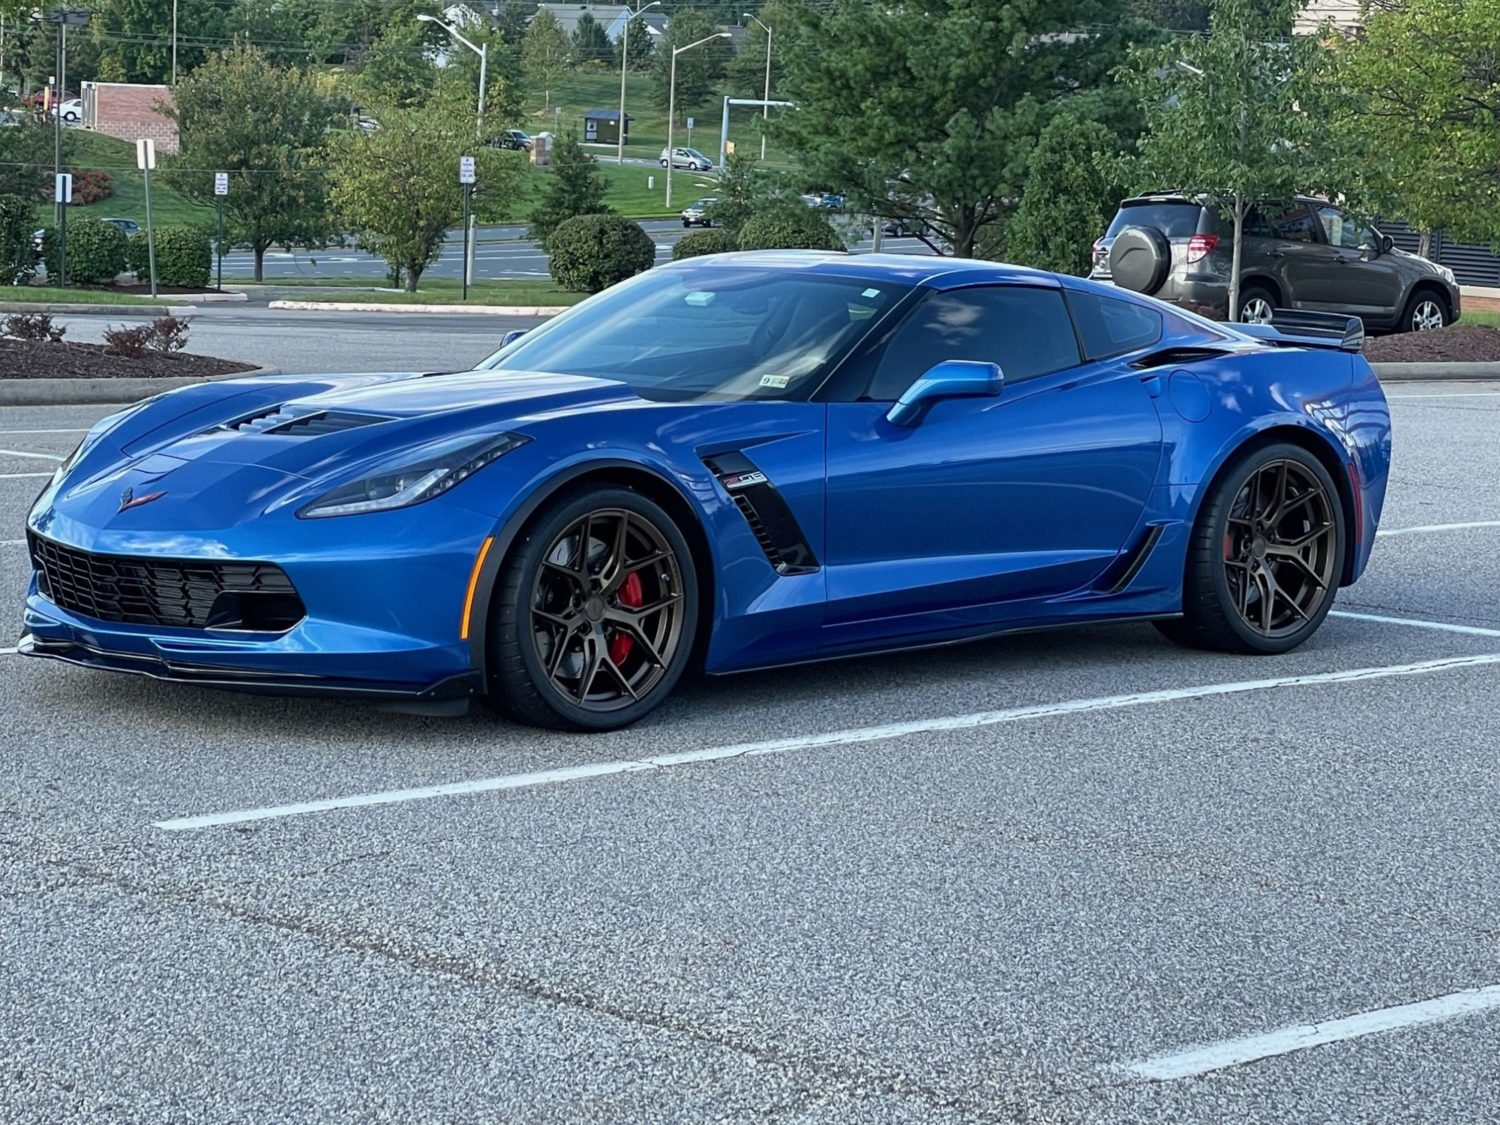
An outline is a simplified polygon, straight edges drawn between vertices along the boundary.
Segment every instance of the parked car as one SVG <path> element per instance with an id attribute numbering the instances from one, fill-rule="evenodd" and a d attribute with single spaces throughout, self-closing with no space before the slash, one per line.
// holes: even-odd
<path id="1" fill-rule="evenodd" d="M 1391 239 L 1327 200 L 1300 196 L 1288 202 L 1258 204 L 1247 216 L 1241 266 L 1240 322 L 1266 324 L 1277 307 L 1351 314 L 1373 329 L 1420 332 L 1452 324 L 1461 314 L 1460 290 L 1451 270 L 1394 247 Z M 1233 250 L 1232 221 L 1212 198 L 1167 191 L 1142 195 L 1122 202 L 1106 233 L 1094 244 L 1091 277 L 1186 306 L 1227 309 Z"/>
<path id="2" fill-rule="evenodd" d="M 507 717 L 537 726 L 596 731 L 624 727 L 660 706 L 691 662 L 713 676 L 1062 625 L 1152 619 L 1169 639 L 1195 647 L 1270 658 L 1314 636 L 1341 590 L 1359 580 L 1376 540 L 1390 470 L 1391 418 L 1356 319 L 1304 312 L 1268 326 L 1218 324 L 1144 296 L 1080 279 L 985 262 L 775 251 L 694 258 L 653 268 L 506 342 L 472 373 L 234 378 L 144 400 L 96 425 L 36 498 L 25 525 L 30 571 L 18 655 L 199 685 L 454 705 L 482 695 Z"/>
<path id="3" fill-rule="evenodd" d="M 489 143 L 491 147 L 512 151 L 530 151 L 534 145 L 530 135 L 519 129 L 506 129 L 491 139 Z"/>
<path id="4" fill-rule="evenodd" d="M 124 232 L 127 237 L 133 236 L 143 228 L 134 220 L 126 218 L 105 218 L 101 221 L 117 227 Z M 45 228 L 34 231 L 32 239 L 35 259 L 38 263 L 42 262 L 44 256 L 43 251 Z"/>
<path id="5" fill-rule="evenodd" d="M 685 228 L 700 225 L 704 227 L 712 227 L 713 223 L 708 213 L 711 208 L 718 203 L 718 199 L 714 197 L 706 197 L 689 204 L 681 213 L 682 223 Z"/>
<path id="6" fill-rule="evenodd" d="M 700 172 L 710 172 L 714 166 L 712 161 L 700 152 L 692 148 L 676 147 L 671 150 L 671 167 Z M 659 156 L 659 162 L 662 167 L 667 167 L 669 150 L 664 147 Z"/>
<path id="7" fill-rule="evenodd" d="M 814 201 L 813 206 L 818 209 L 840 210 L 844 207 L 845 198 L 842 193 L 822 192 L 815 192 L 812 197 Z"/>
<path id="8" fill-rule="evenodd" d="M 63 122 L 67 124 L 78 124 L 82 122 L 83 116 L 83 104 L 81 99 L 73 98 L 62 102 L 58 107 L 57 111 Z"/>

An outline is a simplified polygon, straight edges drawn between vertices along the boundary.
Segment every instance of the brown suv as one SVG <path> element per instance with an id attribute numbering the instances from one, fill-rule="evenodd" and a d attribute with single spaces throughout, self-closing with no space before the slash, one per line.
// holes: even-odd
<path id="1" fill-rule="evenodd" d="M 1240 321 L 1268 324 L 1272 309 L 1281 307 L 1355 315 L 1375 330 L 1422 331 L 1449 325 L 1461 315 L 1460 292 L 1450 269 L 1394 248 L 1390 238 L 1326 200 L 1300 196 L 1288 203 L 1258 205 L 1247 216 L 1241 266 Z M 1227 307 L 1233 247 L 1232 221 L 1211 198 L 1164 191 L 1124 200 L 1106 234 L 1094 244 L 1092 278 L 1179 303 L 1223 312 Z"/>

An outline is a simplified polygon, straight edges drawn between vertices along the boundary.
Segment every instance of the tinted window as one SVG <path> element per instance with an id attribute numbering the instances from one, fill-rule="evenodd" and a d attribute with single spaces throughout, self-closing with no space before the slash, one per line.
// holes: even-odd
<path id="1" fill-rule="evenodd" d="M 652 270 L 611 288 L 504 347 L 480 366 L 485 369 L 582 375 L 623 381 L 644 398 L 675 401 L 699 399 L 805 399 L 909 290 L 878 280 L 755 267 L 676 266 Z"/>
<path id="2" fill-rule="evenodd" d="M 864 397 L 882 401 L 895 400 L 919 377 L 938 362 L 952 359 L 985 361 L 999 364 L 1007 382 L 1018 381 L 1077 365 L 1081 361 L 1071 321 L 1060 291 L 1011 286 L 929 293 L 879 345 L 870 357 L 871 370 Z"/>
<path id="3" fill-rule="evenodd" d="M 1202 208 L 1193 202 L 1174 203 L 1138 203 L 1122 205 L 1107 232 L 1108 238 L 1118 234 L 1120 230 L 1130 226 L 1142 226 L 1156 228 L 1169 238 L 1188 238 L 1198 231 Z"/>
<path id="4" fill-rule="evenodd" d="M 1370 229 L 1357 223 L 1350 217 L 1336 207 L 1325 206 L 1318 209 L 1318 217 L 1324 231 L 1326 239 L 1330 245 L 1351 249 L 1360 249 L 1375 246 L 1374 236 Z"/>
<path id="5" fill-rule="evenodd" d="M 1157 342 L 1162 336 L 1162 315 L 1155 310 L 1135 303 L 1100 296 L 1090 293 L 1072 292 L 1068 297 L 1076 318 L 1086 357 L 1091 360 L 1101 359 L 1146 347 Z"/>
<path id="6" fill-rule="evenodd" d="M 1265 209 L 1266 220 L 1274 229 L 1278 237 L 1286 240 L 1312 243 L 1318 241 L 1318 222 L 1306 206 L 1299 203 L 1288 205 L 1267 205 Z"/>

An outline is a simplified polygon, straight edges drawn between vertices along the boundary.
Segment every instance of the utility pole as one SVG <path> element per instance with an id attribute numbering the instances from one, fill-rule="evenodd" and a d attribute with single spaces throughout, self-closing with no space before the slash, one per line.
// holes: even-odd
<path id="1" fill-rule="evenodd" d="M 760 26 L 766 33 L 766 61 L 765 72 L 762 140 L 760 157 L 763 162 L 766 158 L 767 148 L 766 126 L 768 122 L 770 99 L 772 46 L 772 28 L 757 17 L 750 13 L 744 13 L 744 18 L 751 20 Z"/>
<path id="2" fill-rule="evenodd" d="M 617 164 L 623 164 L 623 151 L 625 139 L 627 117 L 626 112 L 626 79 L 629 43 L 628 38 L 631 23 L 644 11 L 650 8 L 660 6 L 661 0 L 650 0 L 627 14 L 621 40 L 621 70 L 619 115 L 617 145 Z"/>
<path id="3" fill-rule="evenodd" d="M 61 107 L 66 91 L 66 48 L 67 30 L 69 26 L 83 27 L 89 24 L 91 13 L 58 8 L 51 11 L 42 18 L 44 22 L 57 24 L 59 29 L 57 55 L 57 91 L 53 107 L 54 125 L 54 177 L 62 175 L 61 162 L 62 115 Z M 55 222 L 60 224 L 62 220 L 62 203 L 56 203 Z"/>
<path id="4" fill-rule="evenodd" d="M 672 175 L 674 162 L 675 84 L 675 76 L 677 56 L 689 50 L 717 39 L 731 38 L 728 32 L 720 32 L 681 47 L 673 49 L 671 59 L 669 89 L 669 112 L 667 145 L 666 206 L 670 208 L 672 201 Z"/>
<path id="5" fill-rule="evenodd" d="M 175 88 L 178 78 L 178 0 L 173 0 L 172 7 L 172 33 L 171 56 L 171 83 Z"/>

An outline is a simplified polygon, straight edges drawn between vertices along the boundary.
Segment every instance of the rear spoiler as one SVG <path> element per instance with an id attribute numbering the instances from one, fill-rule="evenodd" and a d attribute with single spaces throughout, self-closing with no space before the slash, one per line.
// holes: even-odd
<path id="1" fill-rule="evenodd" d="M 1340 314 L 1278 308 L 1273 310 L 1270 325 L 1235 324 L 1236 330 L 1275 346 L 1335 349 L 1355 353 L 1362 352 L 1365 336 L 1364 324 L 1359 318 Z"/>

